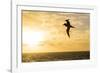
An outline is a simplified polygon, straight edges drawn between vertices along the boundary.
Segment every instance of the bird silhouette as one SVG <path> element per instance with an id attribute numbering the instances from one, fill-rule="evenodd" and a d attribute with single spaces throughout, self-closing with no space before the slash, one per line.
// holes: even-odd
<path id="1" fill-rule="evenodd" d="M 67 26 L 66 32 L 69 38 L 70 38 L 70 33 L 69 35 L 70 28 L 75 28 L 75 27 L 71 25 L 69 19 L 65 20 L 67 22 L 63 24 L 66 28 Z"/>

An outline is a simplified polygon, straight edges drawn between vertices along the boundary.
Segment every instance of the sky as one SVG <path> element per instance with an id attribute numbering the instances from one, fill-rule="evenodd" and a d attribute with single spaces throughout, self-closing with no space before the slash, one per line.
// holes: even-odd
<path id="1" fill-rule="evenodd" d="M 67 52 L 72 51 L 70 52 L 75 51 L 89 51 L 90 49 L 90 37 L 89 39 L 90 33 L 90 14 L 88 13 L 80 13 L 72 12 L 74 13 L 70 12 L 58 12 L 36 11 L 22 10 L 21 14 L 22 20 L 22 51 L 23 53 L 27 53 L 42 52 Z M 62 24 L 66 23 L 65 19 L 71 19 L 69 20 L 71 24 L 71 25 L 75 27 L 76 28 L 71 28 L 69 34 L 70 32 L 70 39 L 67 35 L 66 30 L 67 28 Z"/>

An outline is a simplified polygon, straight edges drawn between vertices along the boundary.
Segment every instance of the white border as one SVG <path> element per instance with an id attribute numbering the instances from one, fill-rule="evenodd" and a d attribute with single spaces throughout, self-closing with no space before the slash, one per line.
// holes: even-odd
<path id="1" fill-rule="evenodd" d="M 42 5 L 38 6 L 40 5 L 16 5 L 15 9 L 12 10 L 13 14 L 12 12 L 12 25 L 13 23 L 12 28 L 12 53 L 13 57 L 12 55 L 12 71 L 13 73 L 17 72 L 17 73 L 21 71 L 36 71 L 49 70 L 62 69 L 77 68 L 81 68 L 92 67 L 96 65 L 96 48 L 97 50 L 96 43 L 96 34 L 97 36 L 96 32 L 95 27 L 96 29 L 96 11 L 94 7 L 85 7 L 87 6 L 83 7 L 81 6 L 81 8 L 77 8 L 80 7 L 80 6 L 75 6 L 67 5 L 63 7 L 64 6 L 59 7 L 58 5 L 56 6 L 55 6 L 51 4 L 51 7 L 50 5 L 46 6 Z M 21 63 L 21 10 L 24 10 L 22 9 L 27 10 L 35 10 L 48 11 L 69 12 L 77 12 L 86 13 L 90 13 L 90 60 L 78 60 L 68 61 L 64 61 L 48 62 L 42 62 L 26 63 Z M 18 30 L 18 34 L 17 32 Z"/>

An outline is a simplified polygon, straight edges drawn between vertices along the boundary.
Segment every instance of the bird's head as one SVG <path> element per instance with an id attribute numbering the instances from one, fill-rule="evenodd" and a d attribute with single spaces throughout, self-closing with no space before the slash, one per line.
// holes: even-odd
<path id="1" fill-rule="evenodd" d="M 69 21 L 71 19 L 67 19 L 64 21 Z"/>

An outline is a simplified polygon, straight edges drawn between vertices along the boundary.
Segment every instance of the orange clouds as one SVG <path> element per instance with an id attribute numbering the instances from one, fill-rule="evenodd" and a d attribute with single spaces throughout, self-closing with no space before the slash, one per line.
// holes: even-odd
<path id="1" fill-rule="evenodd" d="M 89 27 L 90 25 L 89 20 L 89 16 L 91 16 L 87 13 L 65 13 L 61 12 L 63 13 L 55 12 L 47 12 L 31 11 L 22 11 L 22 24 L 23 32 L 21 33 L 26 32 L 25 29 L 28 28 L 32 29 L 31 32 L 33 32 L 37 30 L 38 31 L 43 31 L 45 34 L 45 39 L 38 43 L 41 43 L 35 47 L 35 48 L 39 48 L 37 50 L 35 49 L 34 51 L 34 46 L 32 49 L 32 47 L 30 48 L 26 45 L 24 45 L 25 43 L 23 42 L 23 52 L 53 52 L 70 51 L 85 51 L 89 50 L 90 47 L 89 46 L 90 42 L 89 39 L 90 34 L 89 36 L 90 31 Z M 75 26 L 75 28 L 72 28 L 70 31 L 71 38 L 69 39 L 66 33 L 66 29 L 63 25 L 64 22 L 65 24 L 65 19 L 68 18 L 69 18 L 71 22 L 71 25 Z M 23 36 L 24 38 L 24 35 Z M 33 38 L 34 40 L 34 37 Z"/>

